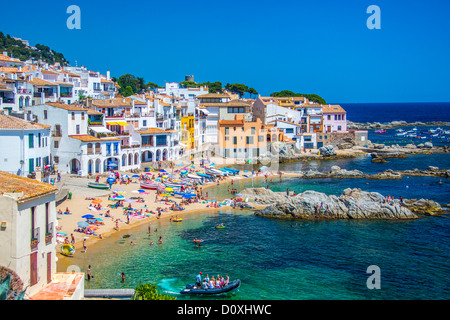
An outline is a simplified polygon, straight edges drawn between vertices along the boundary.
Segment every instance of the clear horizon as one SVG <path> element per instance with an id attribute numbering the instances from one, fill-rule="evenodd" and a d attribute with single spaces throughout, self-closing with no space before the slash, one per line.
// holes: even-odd
<path id="1" fill-rule="evenodd" d="M 304 1 L 280 1 L 274 6 L 267 1 L 230 1 L 226 5 L 210 3 L 202 0 L 192 3 L 174 0 L 169 7 L 161 2 L 142 2 L 126 6 L 114 0 L 107 4 L 82 0 L 77 3 L 81 11 L 81 30 L 69 30 L 65 24 L 70 15 L 65 10 L 73 3 L 47 1 L 40 3 L 24 0 L 20 7 L 11 2 L 2 4 L 5 14 L 0 23 L 0 32 L 29 41 L 31 45 L 44 44 L 64 55 L 71 65 L 85 65 L 88 69 L 105 74 L 108 69 L 115 78 L 128 73 L 163 86 L 167 82 L 182 82 L 185 75 L 193 75 L 196 82 L 221 81 L 223 85 L 238 82 L 254 88 L 265 97 L 276 91 L 289 90 L 297 93 L 318 94 L 327 101 L 352 101 L 343 103 L 381 103 L 450 102 L 450 61 L 450 24 L 446 23 L 450 2 L 438 1 L 401 0 L 395 1 L 380 0 L 373 3 L 365 0 L 337 2 L 325 0 L 312 3 Z M 370 15 L 365 11 L 372 3 L 380 7 L 381 29 L 368 30 L 366 23 Z"/>

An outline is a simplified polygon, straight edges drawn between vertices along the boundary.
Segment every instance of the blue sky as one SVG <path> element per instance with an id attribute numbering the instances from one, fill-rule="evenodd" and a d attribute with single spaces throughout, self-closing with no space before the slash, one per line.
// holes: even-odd
<path id="1" fill-rule="evenodd" d="M 64 54 L 71 64 L 85 65 L 90 69 L 105 74 L 108 68 L 115 77 L 128 73 L 143 77 L 145 81 L 159 83 L 184 81 L 184 75 L 193 74 L 197 82 L 221 80 L 222 84 L 240 82 L 254 88 L 264 96 L 283 89 L 304 93 L 317 93 L 330 102 L 417 102 L 450 101 L 450 1 L 423 0 L 363 0 L 269 1 L 265 0 L 191 1 L 76 1 L 34 1 L 22 0 L 20 5 L 12 1 L 3 1 L 0 29 L 3 33 L 29 40 L 32 45 L 40 43 Z M 74 4 L 81 8 L 81 30 L 70 30 L 66 27 L 67 7 Z M 370 16 L 366 11 L 371 4 L 381 8 L 381 30 L 369 30 L 365 23 Z"/>

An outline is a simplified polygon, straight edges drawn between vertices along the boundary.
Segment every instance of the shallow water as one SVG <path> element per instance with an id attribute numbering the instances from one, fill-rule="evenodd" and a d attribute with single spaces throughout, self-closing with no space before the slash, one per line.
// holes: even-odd
<path id="1" fill-rule="evenodd" d="M 142 282 L 156 283 L 162 291 L 174 295 L 179 299 L 225 299 L 229 300 L 296 299 L 450 299 L 450 244 L 449 233 L 450 221 L 448 217 L 430 217 L 409 221 L 283 221 L 254 216 L 251 211 L 235 210 L 223 210 L 219 213 L 208 211 L 186 215 L 181 224 L 163 220 L 152 222 L 152 234 L 147 233 L 148 224 L 103 240 L 100 246 L 89 248 L 87 253 L 78 253 L 72 258 L 59 256 L 58 271 L 65 271 L 69 265 L 77 265 L 83 272 L 91 264 L 94 277 L 90 282 L 86 281 L 85 288 L 133 288 Z M 348 187 L 408 198 L 428 198 L 443 204 L 450 202 L 450 180 L 445 178 L 440 185 L 437 178 L 423 177 L 405 177 L 400 180 L 322 179 L 275 178 L 269 185 L 272 190 L 284 192 L 287 188 L 297 193 L 307 190 L 315 190 L 338 195 Z M 372 168 L 385 169 L 406 166 L 401 170 L 431 165 L 448 168 L 448 154 L 441 157 L 429 156 L 394 160 L 384 168 L 371 164 L 369 159 L 343 159 L 339 162 L 328 162 L 285 164 L 303 170 L 307 165 L 321 171 L 329 170 L 335 164 L 347 169 L 357 169 L 367 172 Z M 238 291 L 221 296 L 204 298 L 184 296 L 177 293 L 188 283 L 192 283 L 199 271 L 212 276 L 229 274 L 231 279 L 241 278 L 242 284 Z M 366 272 L 369 265 L 378 265 L 381 271 L 381 290 L 369 290 L 366 285 L 367 278 L 371 275 Z M 228 192 L 228 182 L 208 190 L 210 197 L 220 199 L 231 196 Z M 251 181 L 235 180 L 234 187 L 240 190 L 251 185 Z M 203 246 L 199 248 L 191 241 L 195 238 L 204 239 Z M 253 179 L 254 186 L 266 186 L 263 179 Z M 126 273 L 126 283 L 120 283 L 119 272 Z M 219 230 L 214 227 L 223 222 L 226 229 Z M 128 238 L 120 238 L 127 232 L 132 235 Z M 157 244 L 161 235 L 164 244 Z M 132 240 L 136 245 L 130 246 Z"/>

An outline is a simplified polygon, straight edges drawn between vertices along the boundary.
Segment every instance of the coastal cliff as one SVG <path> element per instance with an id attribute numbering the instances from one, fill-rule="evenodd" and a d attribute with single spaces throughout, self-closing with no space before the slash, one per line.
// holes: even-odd
<path id="1" fill-rule="evenodd" d="M 288 196 L 284 193 L 277 193 L 267 189 L 261 188 L 248 188 L 241 192 L 245 198 L 246 197 L 250 203 L 268 205 L 263 209 L 255 211 L 255 215 L 266 217 L 286 219 L 371 219 L 379 220 L 384 219 L 396 220 L 413 219 L 419 218 L 418 214 L 435 215 L 443 211 L 441 207 L 438 203 L 431 200 L 422 199 L 418 200 L 404 200 L 403 204 L 397 199 L 390 203 L 386 203 L 384 196 L 376 192 L 367 192 L 360 189 L 345 189 L 341 196 L 329 195 L 314 191 L 306 191 L 294 196 Z"/>

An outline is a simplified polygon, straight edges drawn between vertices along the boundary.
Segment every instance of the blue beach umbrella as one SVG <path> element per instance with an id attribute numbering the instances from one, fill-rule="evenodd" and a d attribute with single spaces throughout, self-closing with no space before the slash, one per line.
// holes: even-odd
<path id="1" fill-rule="evenodd" d="M 88 227 L 89 225 L 90 224 L 85 221 L 81 221 L 77 223 L 78 226 L 82 228 Z"/>
<path id="2" fill-rule="evenodd" d="M 137 178 L 135 177 L 139 178 L 141 176 L 137 175 L 132 175 L 133 178 Z"/>
<path id="3" fill-rule="evenodd" d="M 126 198 L 122 196 L 118 196 L 113 199 L 115 200 L 123 200 Z"/>
<path id="4" fill-rule="evenodd" d="M 82 218 L 89 219 L 94 218 L 94 216 L 90 214 L 88 214 L 83 216 L 82 217 Z"/>

